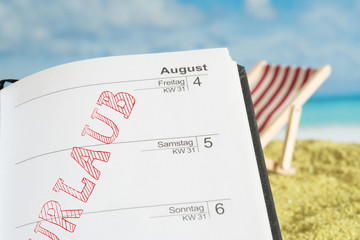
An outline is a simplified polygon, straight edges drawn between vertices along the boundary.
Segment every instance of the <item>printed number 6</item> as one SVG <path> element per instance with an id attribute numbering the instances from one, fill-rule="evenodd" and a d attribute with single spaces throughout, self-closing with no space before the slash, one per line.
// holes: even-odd
<path id="1" fill-rule="evenodd" d="M 221 203 L 217 203 L 215 206 L 215 210 L 217 214 L 221 215 L 224 214 L 225 210 L 223 207 L 223 204 Z"/>
<path id="2" fill-rule="evenodd" d="M 210 148 L 214 145 L 213 144 L 211 140 L 211 137 L 207 137 L 205 138 L 204 139 L 204 145 L 206 148 Z"/>

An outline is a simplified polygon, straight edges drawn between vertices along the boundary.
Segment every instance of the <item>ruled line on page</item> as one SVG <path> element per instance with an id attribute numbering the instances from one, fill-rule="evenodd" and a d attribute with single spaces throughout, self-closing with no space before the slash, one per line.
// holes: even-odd
<path id="1" fill-rule="evenodd" d="M 207 134 L 195 135 L 187 136 L 167 137 L 162 138 L 146 139 L 137 140 L 127 141 L 115 142 L 111 144 L 125 144 L 141 142 L 157 141 L 162 140 L 181 139 L 190 138 L 194 138 L 208 136 L 213 136 L 220 135 L 217 133 L 210 133 L 212 134 Z M 29 161 L 43 156 L 50 155 L 56 153 L 73 150 L 71 149 L 73 148 L 63 148 L 65 149 L 61 149 L 54 151 L 48 152 L 37 155 L 27 158 L 15 163 L 14 165 L 18 165 Z M 108 144 L 100 143 L 102 144 L 96 144 L 83 146 L 79 146 L 82 148 L 86 148 L 102 146 L 108 146 Z M 167 148 L 170 149 L 172 148 Z"/>
<path id="2" fill-rule="evenodd" d="M 127 80 L 123 81 L 111 82 L 105 82 L 93 84 L 84 85 L 75 87 L 67 88 L 52 92 L 35 97 L 25 101 L 16 105 L 15 104 L 15 108 L 19 107 L 25 104 L 30 102 L 41 98 L 44 97 L 62 92 L 63 92 L 75 89 L 90 87 L 95 86 L 106 85 L 123 83 L 136 82 L 147 81 L 151 81 L 163 79 L 168 79 L 184 77 L 185 76 L 172 76 L 170 77 L 161 77 L 157 78 L 139 79 Z M 207 75 L 209 74 L 198 74 L 194 75 L 187 75 L 187 77 L 202 76 Z"/>
<path id="3" fill-rule="evenodd" d="M 82 215 L 88 214 L 94 214 L 112 212 L 121 211 L 132 210 L 150 208 L 162 207 L 166 206 L 183 205 L 193 204 L 204 203 L 214 202 L 221 201 L 229 201 L 232 199 L 230 198 L 223 198 L 221 199 L 215 199 L 196 201 L 183 202 L 171 203 L 167 203 L 150 205 L 138 206 L 131 207 L 119 208 L 109 209 L 96 211 L 88 212 L 83 212 Z M 19 229 L 23 227 L 45 221 L 47 220 L 40 219 L 37 221 L 31 222 L 20 225 L 15 227 L 15 229 Z"/>

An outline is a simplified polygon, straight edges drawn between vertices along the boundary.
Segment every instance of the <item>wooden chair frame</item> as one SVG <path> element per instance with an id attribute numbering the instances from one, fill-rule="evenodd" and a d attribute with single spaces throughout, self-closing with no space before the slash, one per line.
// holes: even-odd
<path id="1" fill-rule="evenodd" d="M 292 157 L 294 148 L 301 115 L 302 106 L 320 86 L 327 78 L 331 74 L 331 69 L 330 65 L 323 65 L 323 66 L 315 70 L 303 87 L 299 91 L 292 101 L 278 116 L 274 121 L 267 126 L 260 134 L 261 145 L 264 149 L 285 124 L 288 123 L 286 131 L 286 135 L 281 159 L 277 163 L 270 159 L 266 159 L 266 165 L 268 170 L 284 174 L 294 174 L 296 170 L 291 165 Z M 260 61 L 248 72 L 248 78 L 250 86 L 259 76 L 262 72 L 262 69 L 267 65 L 267 61 Z"/>

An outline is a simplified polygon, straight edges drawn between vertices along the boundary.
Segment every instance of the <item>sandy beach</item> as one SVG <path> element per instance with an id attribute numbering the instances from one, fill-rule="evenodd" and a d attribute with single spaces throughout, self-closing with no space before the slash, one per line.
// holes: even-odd
<path id="1" fill-rule="evenodd" d="M 284 239 L 288 240 L 307 239 L 335 240 L 342 239 L 360 239 L 360 125 L 329 125 L 313 127 L 300 127 L 294 152 L 292 164 L 297 170 L 296 174 L 287 176 L 269 173 L 269 177 L 282 234 Z M 264 149 L 264 155 L 275 160 L 279 159 L 284 141 L 274 140 Z M 276 137 L 282 139 L 284 131 Z"/>
<path id="2" fill-rule="evenodd" d="M 320 125 L 304 126 L 300 126 L 297 136 L 297 140 L 320 140 L 331 141 L 339 143 L 360 143 L 360 124 L 349 124 L 345 125 L 337 124 L 331 124 L 327 125 Z M 283 130 L 279 132 L 275 138 L 279 140 L 283 140 L 285 135 L 285 129 L 281 129 Z"/>

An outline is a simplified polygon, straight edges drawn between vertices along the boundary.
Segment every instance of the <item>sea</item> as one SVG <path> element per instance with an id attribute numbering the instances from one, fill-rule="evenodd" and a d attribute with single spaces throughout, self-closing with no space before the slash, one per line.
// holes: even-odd
<path id="1" fill-rule="evenodd" d="M 297 139 L 329 140 L 330 141 L 346 143 L 360 143 L 360 94 L 356 95 L 330 96 L 314 96 L 305 103 L 302 109 L 300 124 L 297 135 Z M 278 139 L 283 139 L 285 135 L 285 129 L 284 127 L 276 137 Z"/>

